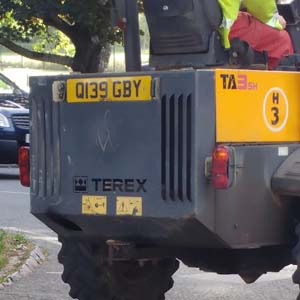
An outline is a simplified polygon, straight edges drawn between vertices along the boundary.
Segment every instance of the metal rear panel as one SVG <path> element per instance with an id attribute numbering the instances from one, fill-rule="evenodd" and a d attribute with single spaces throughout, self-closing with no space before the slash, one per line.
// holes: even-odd
<path id="1" fill-rule="evenodd" d="M 289 208 L 281 203 L 272 193 L 270 185 L 272 175 L 286 157 L 280 156 L 276 145 L 249 145 L 230 144 L 236 157 L 233 167 L 235 176 L 233 185 L 229 189 L 215 191 L 205 175 L 205 160 L 212 155 L 216 137 L 215 71 L 176 71 L 147 73 L 160 83 L 159 95 L 150 101 L 81 103 L 52 102 L 52 82 L 65 80 L 71 77 L 35 78 L 31 80 L 31 118 L 31 211 L 47 222 L 59 217 L 64 227 L 70 225 L 77 230 L 107 238 L 198 247 L 258 247 L 289 242 Z M 118 197 L 139 198 L 142 204 L 142 216 L 122 216 L 117 208 Z M 83 212 L 83 196 L 97 196 L 107 200 L 107 210 L 101 215 L 89 215 Z M 298 145 L 286 145 L 292 150 Z M 142 189 L 136 182 L 144 182 Z M 129 185 L 124 189 L 126 179 Z M 85 77 L 81 75 L 72 78 Z"/>
<path id="2" fill-rule="evenodd" d="M 229 189 L 216 191 L 216 231 L 226 242 L 235 248 L 260 247 L 270 245 L 276 245 L 289 243 L 293 233 L 293 228 L 290 203 L 274 193 L 271 188 L 271 179 L 276 170 L 288 157 L 288 153 L 292 153 L 298 146 L 297 144 L 285 145 L 232 145 L 235 153 L 235 160 L 234 164 L 235 174 L 235 178 L 233 184 Z M 286 154 L 282 156 L 281 149 L 287 149 Z"/>
<path id="3" fill-rule="evenodd" d="M 49 99 L 49 95 L 51 95 L 51 86 L 47 85 L 45 81 L 41 79 L 35 87 L 35 93 L 32 94 L 31 103 L 31 137 L 34 136 L 31 140 L 31 195 L 36 198 L 35 207 L 37 210 L 44 209 L 46 204 L 50 206 L 60 201 L 61 197 L 61 153 L 60 122 L 60 106 Z M 47 200 L 47 204 L 45 202 Z"/>
<path id="4" fill-rule="evenodd" d="M 184 72 L 171 72 L 153 73 L 152 76 L 160 81 L 160 97 L 155 100 L 143 102 L 118 102 L 82 103 L 52 102 L 52 85 L 54 81 L 64 81 L 70 77 L 35 78 L 31 80 L 32 99 L 31 154 L 32 181 L 31 194 L 31 211 L 42 218 L 53 215 L 59 216 L 74 223 L 88 231 L 96 231 L 100 234 L 111 231 L 122 218 L 116 214 L 117 197 L 142 197 L 143 218 L 131 217 L 121 227 L 128 230 L 123 231 L 119 228 L 115 235 L 124 234 L 132 237 L 139 233 L 132 229 L 132 224 L 148 224 L 148 230 L 152 226 L 163 226 L 148 236 L 164 236 L 164 240 L 174 240 L 177 244 L 186 227 L 195 226 L 199 240 L 192 235 L 187 237 L 185 243 L 206 245 L 218 244 L 213 236 L 209 237 L 207 228 L 214 228 L 214 193 L 204 176 L 204 165 L 205 157 L 209 156 L 213 147 L 215 135 L 214 118 L 215 113 L 213 84 L 214 80 L 214 71 L 204 72 L 188 71 Z M 107 197 L 107 212 L 105 216 L 95 216 L 91 223 L 91 217 L 83 215 L 82 211 L 84 195 Z M 125 191 L 118 188 L 112 191 L 111 183 L 103 185 L 104 181 L 108 182 L 113 179 L 118 181 L 131 180 L 145 181 L 144 188 L 140 190 Z M 200 82 L 205 84 L 203 89 L 195 88 Z M 83 184 L 84 188 L 75 189 L 78 184 Z M 178 227 L 170 226 L 176 219 Z M 106 226 L 99 226 L 107 221 Z"/>
<path id="5" fill-rule="evenodd" d="M 82 194 L 108 196 L 108 215 L 114 216 L 116 196 L 143 196 L 144 217 L 177 217 L 196 214 L 196 199 L 195 174 L 199 172 L 195 162 L 196 152 L 193 147 L 196 141 L 196 131 L 194 123 L 196 112 L 202 106 L 197 103 L 202 101 L 201 95 L 196 95 L 195 82 L 196 72 L 171 72 L 153 75 L 160 78 L 160 99 L 149 102 L 131 103 L 93 103 L 71 104 L 66 102 L 53 103 L 51 90 L 53 81 L 62 78 L 37 78 L 32 81 L 32 136 L 36 137 L 32 142 L 32 176 L 33 180 L 32 193 L 35 198 L 47 198 L 44 209 L 62 213 L 81 214 Z M 145 188 L 146 192 L 140 193 L 103 190 L 102 181 L 105 179 L 133 179 L 146 180 Z M 75 185 L 78 178 L 88 179 L 85 193 L 75 192 Z M 33 205 L 33 210 L 41 205 Z M 209 80 L 213 80 L 212 71 Z"/>
<path id="6" fill-rule="evenodd" d="M 292 153 L 276 171 L 272 178 L 272 190 L 280 195 L 289 195 L 296 196 L 300 197 L 300 147 L 294 152 Z"/>

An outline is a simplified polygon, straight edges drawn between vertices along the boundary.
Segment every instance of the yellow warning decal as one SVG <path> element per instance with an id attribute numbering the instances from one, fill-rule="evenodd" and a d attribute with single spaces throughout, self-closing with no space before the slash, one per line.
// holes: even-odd
<path id="1" fill-rule="evenodd" d="M 82 198 L 82 213 L 88 215 L 106 215 L 107 213 L 107 197 L 105 196 L 97 196 L 83 195 Z"/>
<path id="2" fill-rule="evenodd" d="M 300 91 L 299 87 L 300 79 L 300 73 L 267 71 L 235 70 L 216 70 L 216 120 L 217 124 L 216 133 L 217 142 L 300 142 Z"/>
<path id="3" fill-rule="evenodd" d="M 72 103 L 114 102 L 127 101 L 151 101 L 152 99 L 151 91 L 152 77 L 150 76 L 135 76 L 131 77 L 87 78 L 67 79 L 67 102 Z"/>
<path id="4" fill-rule="evenodd" d="M 116 210 L 116 214 L 119 215 L 123 216 L 124 215 L 137 216 L 141 216 L 143 215 L 142 206 L 142 198 L 140 197 L 117 197 L 117 203 Z"/>

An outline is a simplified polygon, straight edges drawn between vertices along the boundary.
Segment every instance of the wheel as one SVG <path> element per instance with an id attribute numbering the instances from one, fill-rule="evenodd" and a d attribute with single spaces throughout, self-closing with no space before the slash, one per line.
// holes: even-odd
<path id="1" fill-rule="evenodd" d="M 147 261 L 142 264 L 136 261 L 122 261 L 114 262 L 111 266 L 105 258 L 104 247 L 93 245 L 86 242 L 85 243 L 72 240 L 60 239 L 62 243 L 62 247 L 58 257 L 59 261 L 64 267 L 62 278 L 64 282 L 70 284 L 70 296 L 75 299 L 86 300 L 165 300 L 165 294 L 173 285 L 172 275 L 175 273 L 179 266 L 179 262 L 174 258 L 166 258 L 158 260 L 155 263 Z"/>
<path id="2" fill-rule="evenodd" d="M 293 255 L 295 259 L 297 264 L 297 268 L 293 275 L 293 282 L 296 284 L 300 285 L 300 224 L 298 224 L 296 228 L 296 234 L 298 238 L 298 242 L 294 249 L 293 250 Z M 297 300 L 300 300 L 300 293 L 297 298 Z"/>

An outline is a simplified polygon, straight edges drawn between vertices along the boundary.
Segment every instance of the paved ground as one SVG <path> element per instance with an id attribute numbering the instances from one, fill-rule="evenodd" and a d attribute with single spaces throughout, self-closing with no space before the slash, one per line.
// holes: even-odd
<path id="1" fill-rule="evenodd" d="M 68 296 L 68 286 L 64 285 L 60 278 L 62 270 L 61 266 L 57 262 L 56 257 L 60 247 L 55 235 L 33 217 L 29 213 L 29 191 L 18 184 L 16 169 L 0 169 L 0 228 L 7 228 L 13 230 L 20 230 L 25 233 L 38 244 L 46 249 L 49 254 L 48 261 L 41 266 L 32 274 L 24 278 L 12 286 L 0 291 L 0 300 L 71 300 Z M 175 276 L 175 286 L 167 295 L 166 300 L 295 300 L 298 292 L 298 288 L 292 284 L 290 277 L 294 270 L 291 266 L 278 274 L 270 274 L 261 278 L 256 284 L 246 286 L 238 276 L 221 276 L 201 272 L 196 269 L 187 268 L 182 266 Z"/>
<path id="2" fill-rule="evenodd" d="M 63 283 L 60 278 L 62 270 L 61 266 L 57 263 L 57 254 L 60 248 L 60 245 L 55 234 L 29 214 L 29 189 L 21 187 L 18 182 L 17 169 L 0 169 L 0 228 L 4 228 L 16 231 L 22 231 L 42 247 L 48 251 L 49 255 L 47 261 L 32 274 L 19 281 L 15 284 L 0 291 L 0 300 L 62 300 L 71 299 L 68 295 L 68 286 Z"/>

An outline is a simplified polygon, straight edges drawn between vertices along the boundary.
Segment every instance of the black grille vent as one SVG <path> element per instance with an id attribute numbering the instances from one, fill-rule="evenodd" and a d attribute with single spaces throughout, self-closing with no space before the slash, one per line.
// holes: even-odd
<path id="1" fill-rule="evenodd" d="M 15 127 L 19 129 L 29 130 L 29 114 L 16 114 L 12 116 L 12 119 Z"/>
<path id="2" fill-rule="evenodd" d="M 162 144 L 162 168 L 161 172 L 162 184 L 162 198 L 165 200 L 170 200 L 191 201 L 191 152 L 192 102 L 192 95 L 184 96 L 185 95 L 173 96 L 163 96 L 162 101 L 162 112 L 161 116 L 162 132 L 161 134 L 162 138 L 161 146 Z"/>
<path id="3" fill-rule="evenodd" d="M 201 38 L 201 36 L 190 35 L 184 34 L 186 35 L 167 36 L 161 37 L 157 40 L 153 38 L 152 43 L 153 54 L 159 55 L 160 54 L 169 54 L 190 53 L 198 53 L 207 51 L 207 45 L 203 46 L 202 44 L 204 43 Z"/>

